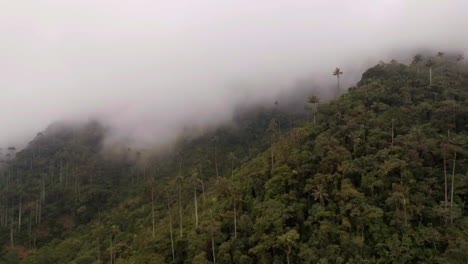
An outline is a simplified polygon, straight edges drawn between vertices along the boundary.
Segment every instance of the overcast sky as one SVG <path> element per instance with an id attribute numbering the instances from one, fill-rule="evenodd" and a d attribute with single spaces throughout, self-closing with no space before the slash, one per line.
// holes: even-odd
<path id="1" fill-rule="evenodd" d="M 326 0 L 170 0 L 111 0 L 0 0 L 0 87 L 1 91 L 0 118 L 0 146 L 29 140 L 53 121 L 67 119 L 85 119 L 98 116 L 115 129 L 114 138 L 131 138 L 141 144 L 159 143 L 171 140 L 184 125 L 207 125 L 230 119 L 234 106 L 241 102 L 253 103 L 273 99 L 280 90 L 289 89 L 296 80 L 307 76 L 315 80 L 326 90 L 334 80 L 330 72 L 337 66 L 341 66 L 349 83 L 359 77 L 363 68 L 382 59 L 398 57 L 399 52 L 427 48 L 437 50 L 464 50 L 468 43 L 468 0 L 358 0 L 348 1 Z"/>

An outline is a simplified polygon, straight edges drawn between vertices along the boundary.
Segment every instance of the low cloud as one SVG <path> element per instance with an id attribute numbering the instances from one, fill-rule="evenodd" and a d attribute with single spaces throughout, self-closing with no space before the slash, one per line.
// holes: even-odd
<path id="1" fill-rule="evenodd" d="M 468 43 L 468 32 L 463 27 L 468 24 L 468 2 L 461 0 L 446 1 L 368 0 L 349 1 L 263 0 L 253 2 L 244 0 L 232 1 L 199 0 L 153 1 L 138 0 L 130 1 L 90 0 L 70 1 L 39 0 L 35 1 L 11 1 L 3 3 L 0 12 L 0 82 L 2 101 L 0 105 L 0 145 L 22 144 L 56 120 L 83 120 L 98 118 L 112 128 L 110 141 L 124 140 L 139 146 L 157 145 L 172 141 L 185 126 L 213 126 L 230 119 L 237 106 L 270 102 L 279 95 L 295 89 L 298 80 L 309 80 L 325 94 L 335 85 L 331 71 L 337 66 L 342 67 L 344 84 L 353 85 L 365 68 L 381 60 L 402 59 L 421 49 L 465 51 Z"/>

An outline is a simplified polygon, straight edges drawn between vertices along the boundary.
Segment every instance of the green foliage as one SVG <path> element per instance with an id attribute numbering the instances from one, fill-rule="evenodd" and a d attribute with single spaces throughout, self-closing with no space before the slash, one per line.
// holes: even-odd
<path id="1" fill-rule="evenodd" d="M 318 98 L 312 98 L 314 118 L 306 122 L 304 117 L 273 110 L 259 110 L 236 117 L 237 127 L 226 126 L 193 139 L 180 139 L 173 151 L 160 156 L 124 147 L 113 149 L 111 155 L 102 155 L 101 143 L 107 131 L 95 122 L 76 130 L 56 124 L 37 137 L 3 169 L 0 182 L 1 194 L 0 239 L 2 243 L 1 262 L 12 263 L 213 263 L 311 263 L 468 263 L 468 211 L 464 203 L 468 198 L 468 75 L 466 67 L 459 61 L 452 61 L 449 56 L 432 59 L 432 86 L 424 75 L 429 69 L 422 64 L 422 56 L 417 56 L 409 67 L 395 62 L 388 64 L 382 63 L 366 71 L 358 85 L 335 101 L 318 104 Z M 198 212 L 198 227 L 195 220 L 195 204 Z M 10 238 L 11 230 L 14 238 L 12 248 Z M 178 231 L 182 222 L 183 235 Z M 179 204 L 182 210 L 182 220 L 179 214 Z"/>

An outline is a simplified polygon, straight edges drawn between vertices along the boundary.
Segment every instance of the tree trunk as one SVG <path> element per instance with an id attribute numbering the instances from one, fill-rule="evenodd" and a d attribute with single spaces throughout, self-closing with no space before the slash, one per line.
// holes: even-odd
<path id="1" fill-rule="evenodd" d="M 30 213 L 29 216 L 28 231 L 28 247 L 30 250 L 31 246 L 31 238 L 32 222 L 32 213 Z"/>
<path id="2" fill-rule="evenodd" d="M 271 136 L 271 174 L 273 177 L 274 171 L 274 154 L 273 150 L 274 152 L 273 147 L 273 136 Z"/>
<path id="3" fill-rule="evenodd" d="M 395 145 L 394 144 L 394 120 L 392 117 L 391 124 L 391 146 Z"/>
<path id="4" fill-rule="evenodd" d="M 432 85 L 432 66 L 431 68 L 430 66 L 429 71 L 430 85 Z"/>
<path id="5" fill-rule="evenodd" d="M 203 207 L 205 206 L 205 202 L 206 200 L 205 195 L 205 191 L 204 184 L 203 180 L 200 179 L 199 181 L 200 181 L 202 188 L 203 203 Z"/>
<path id="6" fill-rule="evenodd" d="M 236 207 L 235 198 L 234 201 L 234 211 L 233 209 L 234 217 L 234 237 L 237 238 L 237 218 Z"/>
<path id="7" fill-rule="evenodd" d="M 340 78 L 338 74 L 337 76 L 337 89 L 336 96 L 338 97 L 339 96 L 340 88 Z"/>
<path id="8" fill-rule="evenodd" d="M 60 160 L 59 176 L 59 181 L 61 185 L 62 183 L 62 160 Z"/>
<path id="9" fill-rule="evenodd" d="M 10 225 L 10 244 L 13 249 L 14 246 L 14 239 L 13 224 L 13 217 L 12 217 Z"/>
<path id="10" fill-rule="evenodd" d="M 194 184 L 194 198 L 195 214 L 195 226 L 197 229 L 198 225 L 198 220 L 199 222 L 198 213 L 198 206 L 197 197 L 196 188 L 196 184 Z"/>
<path id="11" fill-rule="evenodd" d="M 215 166 L 216 176 L 218 180 L 219 178 L 218 166 L 217 161 L 217 146 L 215 142 Z"/>
<path id="12" fill-rule="evenodd" d="M 214 236 L 213 231 L 211 231 L 211 235 L 212 249 L 213 259 L 213 263 L 216 264 L 216 260 L 215 249 Z"/>
<path id="13" fill-rule="evenodd" d="M 40 225 L 41 221 L 42 209 L 42 205 L 39 201 L 38 208 L 38 222 Z"/>
<path id="14" fill-rule="evenodd" d="M 180 237 L 183 237 L 183 225 L 182 212 L 181 195 L 181 184 L 182 184 L 180 181 L 179 186 L 179 204 L 178 202 L 179 208 L 179 223 L 180 233 Z"/>
<path id="15" fill-rule="evenodd" d="M 155 219 L 154 202 L 154 189 L 152 186 L 151 191 L 151 195 L 152 207 L 151 205 L 152 211 L 152 236 L 154 239 L 155 235 Z"/>
<path id="16" fill-rule="evenodd" d="M 443 151 L 444 173 L 445 193 L 444 208 L 447 209 L 448 201 L 448 184 L 446 162 L 446 147 L 445 142 L 443 146 Z"/>
<path id="17" fill-rule="evenodd" d="M 42 194 L 41 192 L 42 196 L 41 194 L 42 203 L 45 203 L 46 192 L 45 189 L 45 180 L 43 175 L 42 180 Z"/>
<path id="18" fill-rule="evenodd" d="M 36 244 L 37 236 L 36 232 L 37 234 L 36 228 L 34 228 L 33 239 L 33 248 L 36 249 Z"/>
<path id="19" fill-rule="evenodd" d="M 403 201 L 404 217 L 404 223 L 406 227 L 407 225 L 407 213 L 406 204 L 406 200 L 404 196 L 403 197 Z"/>
<path id="20" fill-rule="evenodd" d="M 22 199 L 20 196 L 19 205 L 18 221 L 18 232 L 22 231 L 21 230 L 22 216 Z"/>
<path id="21" fill-rule="evenodd" d="M 455 150 L 454 157 L 453 165 L 452 176 L 451 193 L 450 209 L 450 213 L 451 223 L 453 223 L 453 214 L 452 210 L 453 208 L 454 190 L 454 183 L 455 173 L 456 159 L 457 153 Z"/>
<path id="22" fill-rule="evenodd" d="M 168 206 L 169 220 L 170 234 L 171 244 L 172 256 L 173 262 L 175 259 L 175 254 L 174 243 L 173 234 L 172 223 L 172 219 L 170 210 L 169 201 L 168 202 Z"/>
<path id="23" fill-rule="evenodd" d="M 110 242 L 110 263 L 113 264 L 113 248 L 112 237 L 111 235 Z"/>
<path id="24" fill-rule="evenodd" d="M 38 205 L 39 201 L 37 200 L 36 199 L 35 206 L 35 223 L 37 226 L 38 222 Z"/>
<path id="25" fill-rule="evenodd" d="M 205 200 L 206 202 L 205 195 L 205 191 L 203 179 L 202 174 L 202 169 L 200 164 L 199 169 L 200 173 L 200 177 L 199 182 L 201 183 L 202 189 L 203 202 L 203 206 L 205 206 Z"/>

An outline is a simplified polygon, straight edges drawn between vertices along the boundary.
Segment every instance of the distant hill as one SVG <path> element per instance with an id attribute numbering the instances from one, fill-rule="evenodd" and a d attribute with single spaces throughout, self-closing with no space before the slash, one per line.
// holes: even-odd
<path id="1" fill-rule="evenodd" d="M 257 109 L 241 113 L 233 123 L 193 138 L 182 138 L 169 150 L 161 153 L 124 147 L 113 149 L 111 155 L 102 152 L 102 143 L 108 130 L 97 122 L 73 127 L 59 122 L 40 134 L 22 151 L 10 155 L 2 169 L 0 180 L 0 240 L 3 244 L 0 254 L 1 263 L 236 263 L 468 263 L 468 211 L 465 204 L 468 199 L 468 69 L 465 63 L 451 58 L 432 58 L 430 81 L 428 66 L 423 62 L 404 65 L 394 61 L 377 65 L 364 72 L 361 80 L 344 95 L 330 102 L 321 100 L 308 106 L 311 115 L 277 109 Z"/>

